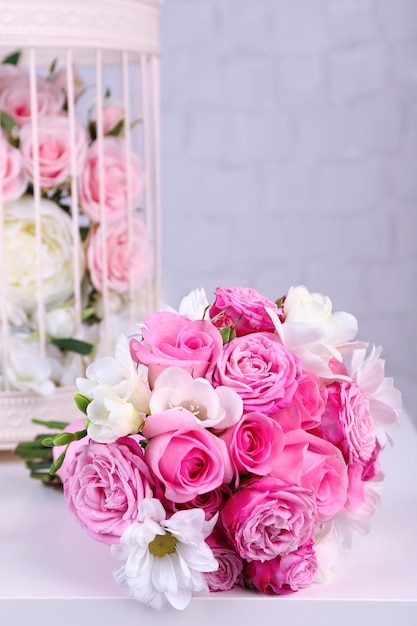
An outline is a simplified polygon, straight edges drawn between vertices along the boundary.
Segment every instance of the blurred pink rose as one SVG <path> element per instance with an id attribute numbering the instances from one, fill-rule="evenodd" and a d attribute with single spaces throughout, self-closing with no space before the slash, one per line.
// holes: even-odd
<path id="1" fill-rule="evenodd" d="M 103 141 L 103 176 L 104 196 L 103 200 L 105 215 L 109 223 L 113 224 L 121 220 L 125 220 L 128 211 L 127 166 L 130 171 L 131 192 L 130 196 L 132 208 L 138 208 L 141 199 L 143 186 L 143 169 L 138 155 L 131 151 L 128 157 L 128 164 L 126 160 L 125 141 L 121 137 L 104 136 Z M 94 222 L 100 222 L 100 171 L 98 141 L 95 141 L 89 148 L 85 164 L 80 179 L 80 203 L 85 214 Z"/>
<path id="2" fill-rule="evenodd" d="M 224 591 L 229 590 L 235 587 L 243 587 L 243 579 L 242 575 L 243 563 L 242 559 L 230 545 L 227 541 L 223 531 L 216 526 L 214 530 L 206 540 L 206 542 L 212 550 L 213 554 L 219 565 L 216 571 L 205 573 L 204 576 L 211 592 Z"/>
<path id="3" fill-rule="evenodd" d="M 229 540 L 241 557 L 249 561 L 255 560 L 263 562 L 296 550 L 312 538 L 317 517 L 316 504 L 311 490 L 291 484 L 284 480 L 273 476 L 248 480 L 228 501 L 219 515 Z"/>
<path id="4" fill-rule="evenodd" d="M 299 379 L 298 386 L 292 401 L 289 406 L 279 410 L 274 417 L 281 425 L 285 431 L 301 428 L 305 430 L 311 430 L 319 426 L 327 398 L 327 389 L 323 382 L 311 372 L 304 372 Z"/>
<path id="5" fill-rule="evenodd" d="M 195 378 L 208 376 L 213 369 L 222 351 L 222 339 L 218 330 L 208 320 L 192 320 L 171 312 L 160 312 L 148 316 L 144 321 L 142 331 L 143 343 L 133 338 L 130 343 L 131 354 L 134 361 L 149 366 L 149 380 L 152 388 L 155 379 L 166 367 L 175 366 L 185 369 Z"/>
<path id="6" fill-rule="evenodd" d="M 28 74 L 20 72 L 18 73 L 13 72 L 6 76 L 3 76 L 0 82 L 0 109 L 6 113 L 20 126 L 27 122 L 31 122 L 30 78 Z M 54 115 L 62 111 L 65 100 L 65 97 L 60 88 L 48 81 L 38 76 L 36 82 L 37 104 L 37 111 L 39 119 L 43 116 Z"/>
<path id="7" fill-rule="evenodd" d="M 221 328 L 231 324 L 235 331 L 237 336 L 240 336 L 259 331 L 274 331 L 274 325 L 270 317 L 264 307 L 269 307 L 278 311 L 276 304 L 263 296 L 255 290 L 251 288 L 243 288 L 238 286 L 231 288 L 217 287 L 215 293 L 216 299 L 210 310 L 210 316 L 217 327 Z"/>
<path id="8" fill-rule="evenodd" d="M 121 294 L 129 292 L 129 285 L 131 279 L 133 289 L 138 289 L 149 276 L 152 263 L 152 247 L 141 219 L 137 218 L 132 221 L 132 245 L 129 253 L 129 239 L 125 221 L 120 221 L 107 230 L 106 246 L 107 250 L 107 282 L 109 290 Z M 104 274 L 103 267 L 103 246 L 102 226 L 98 225 L 90 231 L 87 243 L 87 261 L 91 279 L 93 285 L 99 292 L 103 291 Z"/>
<path id="9" fill-rule="evenodd" d="M 21 155 L 18 149 L 8 143 L 3 134 L 0 134 L 0 179 L 2 186 L 2 198 L 3 202 L 8 202 L 17 199 L 23 195 L 26 189 L 28 181 L 26 174 L 24 171 Z"/>
<path id="10" fill-rule="evenodd" d="M 258 475 L 265 475 L 271 472 L 273 460 L 282 452 L 284 445 L 284 436 L 281 426 L 264 414 L 257 412 L 245 413 L 236 425 L 226 430 L 219 436 L 227 443 L 235 474 L 235 486 L 237 487 L 240 481 L 239 473 L 245 474 L 250 473 Z"/>
<path id="11" fill-rule="evenodd" d="M 39 181 L 42 189 L 49 189 L 57 187 L 66 181 L 71 176 L 71 156 L 70 125 L 69 118 L 64 115 L 52 115 L 38 119 L 39 170 Z M 33 140 L 33 128 L 31 123 L 25 123 L 20 130 L 20 149 L 25 169 L 31 181 L 34 181 Z M 76 120 L 74 137 L 75 153 L 75 169 L 74 174 L 78 176 L 83 169 L 86 156 L 88 139 L 86 130 L 80 121 Z"/>
<path id="12" fill-rule="evenodd" d="M 123 107 L 109 99 L 105 99 L 103 105 L 102 109 L 103 127 L 103 134 L 106 135 L 116 127 L 120 122 L 124 120 L 125 116 L 125 111 Z M 90 117 L 90 121 L 97 125 L 97 107 L 94 107 L 91 112 Z"/>
<path id="13" fill-rule="evenodd" d="M 187 411 L 174 409 L 165 412 L 148 416 L 142 429 L 143 435 L 150 440 L 145 449 L 145 459 L 154 476 L 161 481 L 165 489 L 165 497 L 169 500 L 180 503 L 189 501 L 201 494 L 209 492 L 230 481 L 232 473 L 230 461 L 225 443 L 206 429 L 197 424 L 193 415 Z"/>
<path id="14" fill-rule="evenodd" d="M 172 513 L 181 510 L 193 508 L 200 508 L 204 510 L 206 520 L 211 520 L 223 507 L 226 502 L 233 493 L 231 488 L 227 484 L 222 484 L 221 486 L 211 491 L 204 494 L 198 495 L 190 501 L 183 503 L 174 503 L 167 500 L 163 500 L 164 508 Z"/>
<path id="15" fill-rule="evenodd" d="M 222 355 L 213 373 L 213 386 L 224 385 L 236 391 L 241 396 L 246 412 L 258 411 L 270 415 L 274 414 L 277 410 L 290 404 L 296 391 L 301 372 L 301 363 L 298 358 L 286 349 L 275 335 L 271 333 L 257 333 L 240 337 L 236 337 L 224 346 Z"/>
<path id="16" fill-rule="evenodd" d="M 306 544 L 295 551 L 272 560 L 263 562 L 253 561 L 245 564 L 244 575 L 247 582 L 260 591 L 265 594 L 286 594 L 310 586 L 316 576 L 318 569 L 317 559 L 311 541 Z"/>
<path id="17" fill-rule="evenodd" d="M 276 476 L 312 490 L 315 497 L 319 519 L 323 520 L 332 517 L 343 508 L 346 502 L 348 481 L 347 467 L 342 455 L 337 447 L 330 443 L 301 429 L 285 433 L 285 445 L 282 453 L 273 460 L 272 474 Z"/>
<path id="18" fill-rule="evenodd" d="M 64 494 L 69 508 L 84 530 L 94 539 L 109 544 L 118 542 L 121 535 L 127 526 L 137 520 L 139 504 L 145 498 L 153 497 L 153 479 L 143 457 L 142 450 L 136 441 L 128 437 L 124 437 L 110 444 L 91 443 L 80 448 L 68 468 L 64 488 Z"/>
<path id="19" fill-rule="evenodd" d="M 376 438 L 375 425 L 371 417 L 369 399 L 366 393 L 355 382 L 334 382 L 327 387 L 328 391 L 328 398 L 318 431 L 321 436 L 341 449 L 347 462 L 351 463 L 358 458 L 364 464 L 370 460 L 376 444 Z"/>
<path id="20" fill-rule="evenodd" d="M 57 87 L 62 90 L 67 98 L 68 85 L 68 81 L 67 72 L 65 68 L 63 68 L 52 76 L 50 82 Z M 78 101 L 77 100 L 85 88 L 85 83 L 81 76 L 75 71 L 73 73 L 73 79 L 74 101 Z"/>

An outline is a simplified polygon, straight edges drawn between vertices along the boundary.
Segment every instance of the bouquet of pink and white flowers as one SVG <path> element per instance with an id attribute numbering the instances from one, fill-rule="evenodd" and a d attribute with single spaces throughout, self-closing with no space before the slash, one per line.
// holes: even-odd
<path id="1" fill-rule="evenodd" d="M 75 69 L 70 73 L 55 60 L 45 75 L 32 76 L 29 69 L 20 65 L 21 52 L 7 56 L 0 65 L 0 279 L 0 391 L 34 391 L 44 395 L 51 393 L 56 385 L 69 385 L 81 372 L 79 354 L 86 358 L 99 345 L 103 332 L 103 308 L 123 319 L 133 299 L 138 298 L 151 272 L 152 248 L 141 209 L 144 174 L 141 158 L 126 142 L 131 125 L 122 106 L 109 96 L 100 95 L 100 108 L 95 100 L 85 102 L 91 92 Z M 83 117 L 79 110 L 80 102 L 89 108 Z"/>
<path id="2" fill-rule="evenodd" d="M 137 600 L 158 610 L 169 603 L 180 610 L 186 607 L 193 595 L 244 587 L 270 594 L 287 594 L 324 580 L 343 551 L 350 547 L 352 532 L 364 531 L 379 501 L 382 476 L 378 457 L 389 439 L 384 426 L 397 420 L 402 397 L 385 375 L 379 348 L 372 348 L 367 356 L 365 344 L 353 341 L 358 330 L 355 317 L 345 312 L 333 313 L 330 298 L 297 286 L 275 303 L 249 288 L 217 288 L 213 305 L 209 305 L 203 290 L 196 290 L 182 301 L 178 312 L 168 309 L 146 317 L 136 338 L 119 337 L 114 357 L 99 359 L 88 367 L 86 377 L 77 379 L 76 403 L 87 416 L 43 444 L 55 447 L 52 471 L 60 474 L 68 507 L 84 530 L 94 539 L 110 544 L 118 564 L 113 576 Z"/>

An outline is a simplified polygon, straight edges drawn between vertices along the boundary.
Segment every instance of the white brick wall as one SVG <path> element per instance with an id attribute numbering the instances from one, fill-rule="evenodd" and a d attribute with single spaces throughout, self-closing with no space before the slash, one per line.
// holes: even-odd
<path id="1" fill-rule="evenodd" d="M 412 411 L 417 397 L 417 0 L 165 0 L 162 12 L 163 63 L 162 67 L 163 279 L 168 299 L 174 306 L 187 291 L 202 284 L 211 295 L 216 285 L 250 284 L 272 298 L 282 294 L 292 284 L 303 282 L 311 289 L 329 293 L 336 309 L 348 309 L 358 317 L 361 337 L 384 346 L 388 374 L 394 375 Z"/>

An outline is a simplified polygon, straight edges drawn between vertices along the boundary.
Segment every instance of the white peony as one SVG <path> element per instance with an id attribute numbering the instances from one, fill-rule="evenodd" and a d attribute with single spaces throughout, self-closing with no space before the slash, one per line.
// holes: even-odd
<path id="1" fill-rule="evenodd" d="M 89 438 L 100 443 L 111 443 L 123 436 L 137 433 L 144 422 L 144 414 L 149 413 L 149 399 L 151 394 L 147 380 L 147 371 L 145 367 L 136 368 L 130 356 L 129 343 L 126 336 L 120 335 L 116 346 L 115 357 L 104 357 L 97 360 L 88 366 L 86 373 L 87 378 L 77 378 L 76 383 L 79 391 L 92 400 L 87 407 L 87 416 L 90 421 L 87 429 Z"/>
<path id="2" fill-rule="evenodd" d="M 19 200 L 4 205 L 3 217 L 4 221 L 4 246 L 5 262 L 7 269 L 6 278 L 8 298 L 12 307 L 19 307 L 29 314 L 36 310 L 38 299 L 38 273 L 34 199 L 28 195 Z M 40 202 L 41 224 L 41 251 L 42 293 L 45 309 L 53 308 L 67 301 L 73 292 L 74 247 L 71 218 L 53 202 L 42 198 Z M 74 261 L 78 263 L 82 276 L 84 265 L 81 244 L 79 258 Z"/>
<path id="3" fill-rule="evenodd" d="M 168 519 L 160 501 L 152 498 L 146 498 L 140 503 L 138 522 L 128 526 L 121 536 L 120 544 L 112 546 L 112 556 L 124 562 L 114 573 L 115 581 L 128 588 L 129 594 L 142 603 L 157 610 L 164 608 L 168 603 L 177 609 L 184 610 L 194 594 L 204 595 L 210 592 L 202 572 L 217 571 L 218 564 L 210 548 L 204 540 L 210 534 L 217 520 L 217 514 L 211 521 L 205 521 L 204 510 L 196 508 L 175 513 Z"/>
<path id="4" fill-rule="evenodd" d="M 6 367 L 6 377 L 12 389 L 24 392 L 33 391 L 45 396 L 54 392 L 55 385 L 52 379 L 53 375 L 51 364 L 47 356 L 41 356 L 38 343 L 16 335 L 10 338 L 9 352 Z"/>

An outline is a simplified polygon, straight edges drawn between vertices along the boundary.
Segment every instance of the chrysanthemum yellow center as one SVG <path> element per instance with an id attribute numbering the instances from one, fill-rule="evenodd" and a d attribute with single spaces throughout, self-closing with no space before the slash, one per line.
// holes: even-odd
<path id="1" fill-rule="evenodd" d="M 163 535 L 157 535 L 153 541 L 148 544 L 148 548 L 151 554 L 155 556 L 160 557 L 173 553 L 175 551 L 175 547 L 177 543 L 177 538 L 168 531 Z"/>

